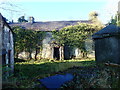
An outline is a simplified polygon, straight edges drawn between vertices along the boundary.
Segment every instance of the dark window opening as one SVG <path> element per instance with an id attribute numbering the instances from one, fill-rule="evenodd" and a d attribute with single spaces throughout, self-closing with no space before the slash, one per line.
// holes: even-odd
<path id="1" fill-rule="evenodd" d="M 2 49 L 2 65 L 5 65 L 6 63 L 6 55 L 7 53 L 5 49 Z"/>
<path id="2" fill-rule="evenodd" d="M 64 48 L 64 59 L 67 60 L 71 59 L 70 56 L 71 58 L 70 53 L 70 47 L 66 46 Z"/>
<path id="3" fill-rule="evenodd" d="M 60 58 L 59 48 L 58 47 L 54 47 L 54 59 L 59 60 Z"/>
<path id="4" fill-rule="evenodd" d="M 9 44 L 11 39 L 10 34 L 10 30 L 9 32 Z"/>
<path id="5" fill-rule="evenodd" d="M 2 57 L 2 65 L 5 65 L 6 63 L 6 54 L 3 54 Z"/>

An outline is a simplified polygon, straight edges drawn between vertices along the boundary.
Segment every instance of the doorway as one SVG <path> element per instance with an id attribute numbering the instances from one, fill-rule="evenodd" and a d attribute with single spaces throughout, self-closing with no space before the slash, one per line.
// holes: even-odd
<path id="1" fill-rule="evenodd" d="M 54 47 L 54 57 L 53 55 L 54 59 L 59 60 L 60 58 L 60 56 L 59 47 Z"/>

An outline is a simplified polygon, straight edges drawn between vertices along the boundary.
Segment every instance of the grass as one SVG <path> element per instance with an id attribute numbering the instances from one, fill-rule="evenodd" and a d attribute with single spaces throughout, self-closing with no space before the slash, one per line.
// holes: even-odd
<path id="1" fill-rule="evenodd" d="M 15 75 L 24 76 L 30 79 L 42 78 L 50 76 L 56 73 L 57 72 L 63 71 L 68 69 L 69 68 L 76 66 L 89 66 L 94 64 L 94 61 L 89 59 L 87 61 L 86 59 L 83 63 L 83 60 L 79 61 L 81 60 L 75 60 L 77 61 L 72 60 L 68 60 L 68 61 L 65 60 L 61 61 L 57 61 L 53 62 L 49 61 L 43 62 L 37 61 L 31 62 L 33 61 L 26 62 L 16 63 L 15 66 Z"/>
<path id="2" fill-rule="evenodd" d="M 64 60 L 60 61 L 46 60 L 39 60 L 35 61 L 33 60 L 22 62 L 16 62 L 15 65 L 15 70 L 14 75 L 13 75 L 6 80 L 8 81 L 3 82 L 5 86 L 9 87 L 8 86 L 16 88 L 34 88 L 39 84 L 41 84 L 36 80 L 39 79 L 50 76 L 57 74 L 72 73 L 75 77 L 73 81 L 68 84 L 68 83 L 64 86 L 63 84 L 63 88 L 69 87 L 73 87 L 72 86 L 81 88 L 86 86 L 87 89 L 89 87 L 94 84 L 96 85 L 91 87 L 105 87 L 106 83 L 108 83 L 107 80 L 112 78 L 110 77 L 114 77 L 115 79 L 111 80 L 116 82 L 116 78 L 113 74 L 113 76 L 109 77 L 111 74 L 108 73 L 115 73 L 115 71 L 109 71 L 114 69 L 109 69 L 107 70 L 105 69 L 106 67 L 102 65 L 99 65 L 100 69 L 100 71 L 98 68 L 96 64 L 94 59 L 85 59 L 81 60 Z M 80 76 L 80 74 L 89 74 L 89 72 L 96 73 L 97 73 L 97 78 L 93 76 L 88 79 L 89 78 L 85 79 L 86 78 L 82 79 Z M 80 86 L 76 83 L 80 82 L 81 81 L 84 83 L 80 84 L 82 83 L 78 83 L 83 86 Z M 112 84 L 111 84 L 112 86 L 110 87 L 119 87 Z M 94 70 L 93 68 L 95 68 L 95 72 Z M 101 86 L 99 85 L 100 83 L 101 85 Z M 99 77 L 102 76 L 104 77 Z M 79 82 L 76 82 L 77 81 Z M 86 82 L 88 83 L 85 83 Z"/>
<path id="3" fill-rule="evenodd" d="M 75 67 L 67 70 L 67 73 L 72 73 L 74 75 L 74 79 L 68 83 L 64 84 L 61 88 L 70 88 L 75 89 L 73 88 L 84 90 L 86 88 L 92 89 L 93 88 L 116 88 L 114 89 L 119 90 L 120 88 L 120 68 L 118 67 L 114 67 L 106 66 L 102 64 L 98 65 L 97 65 L 90 67 L 92 66 L 88 67 L 90 66 L 86 67 Z"/>

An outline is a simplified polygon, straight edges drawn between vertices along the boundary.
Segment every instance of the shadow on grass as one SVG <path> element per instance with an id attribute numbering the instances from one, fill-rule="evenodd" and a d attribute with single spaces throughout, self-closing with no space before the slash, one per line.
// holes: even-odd
<path id="1" fill-rule="evenodd" d="M 71 73 L 75 76 L 77 76 L 74 78 L 76 78 L 74 82 L 70 84 L 73 85 L 74 83 L 74 87 L 78 87 L 77 86 L 75 86 L 79 84 L 76 84 L 77 79 L 77 77 L 79 81 L 81 78 L 82 75 L 93 75 L 91 74 L 95 72 L 95 73 L 100 75 L 100 76 L 97 76 L 102 78 L 99 79 L 97 79 L 95 80 L 95 77 L 90 76 L 94 79 L 92 80 L 97 82 L 98 80 L 102 80 L 103 79 L 104 82 L 107 77 L 108 78 L 109 77 L 111 79 L 111 77 L 114 77 L 115 79 L 114 79 L 111 81 L 116 81 L 116 79 L 115 72 L 113 71 L 109 71 L 111 70 L 107 68 L 109 67 L 100 66 L 100 70 L 97 68 L 98 66 L 95 61 L 75 61 L 71 60 L 73 61 L 59 62 L 46 62 L 42 63 L 38 62 L 20 62 L 16 64 L 15 63 L 15 67 L 14 76 L 12 77 L 11 82 L 13 78 L 14 82 L 15 80 L 15 86 L 16 84 L 17 88 L 35 88 L 33 87 L 37 85 L 41 83 L 36 80 L 41 79 L 43 79 L 41 78 L 47 77 L 58 74 L 62 74 Z M 116 84 L 110 84 L 114 86 L 111 87 L 118 87 L 113 85 L 118 85 Z M 102 76 L 105 75 L 106 73 L 105 79 Z M 110 75 L 112 74 L 110 73 L 114 74 L 115 74 L 115 75 Z M 91 84 L 86 83 L 89 85 Z M 83 84 L 87 84 L 85 83 L 84 83 Z M 80 78 L 78 78 L 79 76 Z M 89 79 L 85 79 L 87 80 Z M 86 82 L 85 80 L 82 81 L 85 81 Z M 88 82 L 89 82 L 88 80 L 87 83 Z M 92 81 L 91 83 L 93 83 Z M 86 85 L 82 85 L 84 86 Z M 102 71 L 104 72 L 101 72 Z"/>
<path id="2" fill-rule="evenodd" d="M 42 63 L 38 62 L 34 63 L 36 62 L 30 63 L 32 62 L 28 63 L 30 62 L 20 62 L 16 64 L 15 65 L 14 76 L 13 76 L 15 80 L 16 78 L 17 86 L 20 87 L 27 87 L 36 86 L 32 84 L 34 83 L 38 83 L 37 80 L 42 78 L 47 77 L 58 74 L 65 74 L 65 73 L 67 70 L 68 69 L 76 67 L 91 67 L 95 65 L 95 61 L 76 61 L 78 62 L 74 61 L 70 62 L 71 61 L 68 61 L 64 62 L 48 62 Z"/>
<path id="3" fill-rule="evenodd" d="M 17 58 L 14 58 L 15 63 L 18 62 L 27 62 L 25 60 Z"/>
<path id="4" fill-rule="evenodd" d="M 79 66 L 83 67 L 83 66 L 87 67 L 89 66 L 93 66 L 95 65 L 95 61 L 82 61 L 78 62 L 79 61 L 75 62 L 47 62 L 42 64 L 38 63 L 29 64 L 28 62 L 28 64 L 23 62 L 24 63 L 16 64 L 15 67 L 15 76 L 21 76 L 19 77 L 24 76 L 25 76 L 29 78 L 34 78 L 36 77 L 41 78 L 52 75 L 56 73 L 61 72 L 68 69 L 69 68 L 75 67 L 76 65 L 76 67 Z"/>

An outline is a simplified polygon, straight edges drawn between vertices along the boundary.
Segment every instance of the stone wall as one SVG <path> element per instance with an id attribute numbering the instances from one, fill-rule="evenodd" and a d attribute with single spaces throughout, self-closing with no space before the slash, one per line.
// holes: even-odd
<path id="1" fill-rule="evenodd" d="M 95 56 L 95 51 L 94 47 L 95 47 L 93 39 L 90 37 L 85 41 L 85 48 L 88 53 L 88 57 L 90 58 L 94 58 Z"/>
<path id="2" fill-rule="evenodd" d="M 46 36 L 42 43 L 43 44 L 42 57 L 43 58 L 53 59 L 53 46 L 51 44 L 52 41 L 54 41 L 54 39 L 52 39 L 52 33 L 50 32 L 46 32 Z"/>
<path id="3" fill-rule="evenodd" d="M 0 17 L 0 59 L 1 57 L 0 61 L 1 60 L 3 65 L 7 65 L 7 68 L 8 66 L 11 70 L 8 71 L 7 69 L 8 73 L 7 71 L 5 76 L 9 76 L 9 74 L 12 74 L 10 73 L 14 71 L 14 50 L 13 37 L 13 33 L 11 29 L 4 19 L 3 18 L 1 14 L 0 15 L 1 19 Z"/>
<path id="4" fill-rule="evenodd" d="M 95 40 L 95 49 L 96 55 L 95 53 L 96 59 L 96 61 L 99 62 L 106 62 L 119 63 L 120 65 L 120 45 L 119 47 L 120 43 L 120 38 L 114 37 L 109 37 L 107 38 L 99 39 Z"/>
<path id="5" fill-rule="evenodd" d="M 81 52 L 81 50 L 75 47 L 64 46 L 64 48 L 63 48 L 60 46 L 56 44 L 56 45 L 51 42 L 55 42 L 55 39 L 52 38 L 52 33 L 50 32 L 46 32 L 46 36 L 43 40 L 42 45 L 43 47 L 42 52 L 38 53 L 38 56 L 37 54 L 38 59 L 43 58 L 50 59 L 54 59 L 54 49 L 55 47 L 59 48 L 60 59 L 61 58 L 65 57 L 64 58 L 64 59 L 79 58 L 81 58 L 82 57 Z M 85 47 L 89 52 L 88 56 L 90 57 L 94 57 L 94 53 L 92 47 L 93 44 L 92 39 L 90 39 L 84 44 L 86 44 Z M 22 52 L 19 54 L 19 58 L 24 59 L 28 59 L 29 55 L 29 53 L 27 52 Z M 34 60 L 35 52 L 36 51 L 33 51 L 32 53 L 32 57 Z"/>
<path id="6" fill-rule="evenodd" d="M 9 64 L 8 57 L 8 51 L 10 50 L 11 51 L 10 60 L 11 60 L 10 63 L 13 64 L 14 64 L 14 52 L 13 48 L 14 50 L 13 43 L 13 36 L 11 31 L 7 26 L 4 26 L 3 30 L 4 29 L 2 33 L 3 33 L 3 41 L 2 39 L 3 48 L 1 49 L 5 49 L 7 54 L 6 55 L 6 64 Z"/>
<path id="7" fill-rule="evenodd" d="M 0 55 L 2 55 L 2 30 L 0 28 Z"/>
<path id="8" fill-rule="evenodd" d="M 108 62 L 113 63 L 120 64 L 120 27 L 119 27 L 115 25 L 109 25 L 99 31 L 93 34 L 93 38 L 95 42 L 95 57 L 97 62 L 101 62 L 103 63 Z"/>

